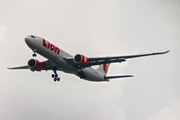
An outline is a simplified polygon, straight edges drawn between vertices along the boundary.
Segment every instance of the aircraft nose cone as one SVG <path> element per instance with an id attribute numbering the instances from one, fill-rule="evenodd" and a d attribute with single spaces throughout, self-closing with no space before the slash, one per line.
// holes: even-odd
<path id="1" fill-rule="evenodd" d="M 30 41 L 28 37 L 24 38 L 24 39 L 27 45 L 29 42 Z"/>
<path id="2" fill-rule="evenodd" d="M 28 37 L 24 38 L 25 42 L 29 41 L 28 40 L 27 38 Z"/>
<path id="3" fill-rule="evenodd" d="M 30 37 L 28 36 L 24 38 L 25 42 L 28 46 L 31 45 L 32 41 Z"/>

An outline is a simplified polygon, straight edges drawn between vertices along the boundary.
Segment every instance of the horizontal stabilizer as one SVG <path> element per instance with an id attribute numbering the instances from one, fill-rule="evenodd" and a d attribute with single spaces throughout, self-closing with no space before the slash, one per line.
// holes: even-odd
<path id="1" fill-rule="evenodd" d="M 132 75 L 123 75 L 119 76 L 106 76 L 105 79 L 110 79 L 119 78 L 132 77 L 134 76 Z"/>

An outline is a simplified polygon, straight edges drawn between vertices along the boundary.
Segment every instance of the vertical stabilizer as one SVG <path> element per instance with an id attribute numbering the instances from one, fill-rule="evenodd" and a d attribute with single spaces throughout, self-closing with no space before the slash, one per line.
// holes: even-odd
<path id="1" fill-rule="evenodd" d="M 98 67 L 100 68 L 97 68 L 97 72 L 98 71 L 104 74 L 105 75 L 107 75 L 108 69 L 110 64 L 103 64 Z"/>

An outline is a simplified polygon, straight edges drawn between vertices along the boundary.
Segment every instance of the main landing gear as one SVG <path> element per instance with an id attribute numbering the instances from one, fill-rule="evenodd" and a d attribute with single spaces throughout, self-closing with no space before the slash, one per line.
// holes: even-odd
<path id="1" fill-rule="evenodd" d="M 85 80 L 86 76 L 82 70 L 83 69 L 79 69 L 78 72 L 79 77 L 82 79 L 84 78 Z"/>
<path id="2" fill-rule="evenodd" d="M 35 53 L 31 55 L 34 57 L 36 57 L 37 56 L 36 51 L 38 50 L 34 49 L 33 51 Z"/>
<path id="3" fill-rule="evenodd" d="M 55 83 L 56 81 L 60 81 L 60 77 L 59 79 L 56 68 L 53 68 L 53 70 L 54 74 L 52 74 L 52 78 L 54 78 Z"/>

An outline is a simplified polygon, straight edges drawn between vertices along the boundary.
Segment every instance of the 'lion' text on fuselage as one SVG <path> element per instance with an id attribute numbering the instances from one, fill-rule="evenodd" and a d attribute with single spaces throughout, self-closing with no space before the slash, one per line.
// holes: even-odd
<path id="1" fill-rule="evenodd" d="M 60 49 L 47 41 L 44 39 L 43 40 L 43 46 L 51 50 L 52 51 L 53 51 L 57 54 L 61 53 L 60 52 Z"/>

